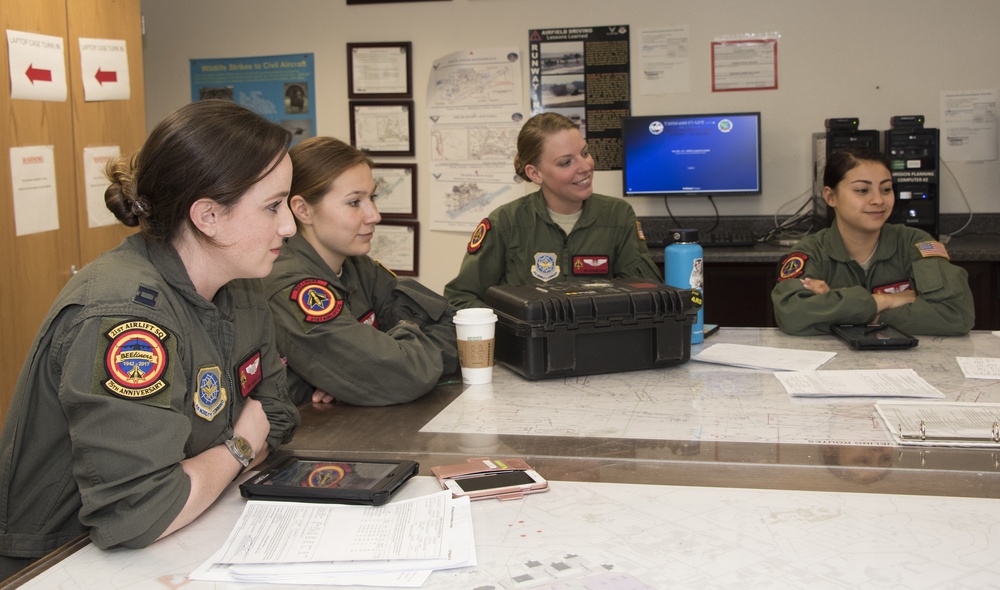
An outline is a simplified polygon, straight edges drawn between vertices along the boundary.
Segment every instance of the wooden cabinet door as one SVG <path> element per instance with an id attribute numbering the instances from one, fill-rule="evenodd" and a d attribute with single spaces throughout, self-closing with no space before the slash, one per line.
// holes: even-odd
<path id="1" fill-rule="evenodd" d="M 5 415 L 25 355 L 48 308 L 71 274 L 71 268 L 80 266 L 77 204 L 75 200 L 76 169 L 78 165 L 72 142 L 73 121 L 71 101 L 59 102 L 11 99 L 9 86 L 5 84 L 5 90 L 0 93 L 0 102 L 5 130 L 0 136 L 0 218 L 0 361 L 0 410 Z M 57 206 L 50 214 L 58 217 L 59 230 L 16 236 L 10 157 L 11 147 L 54 145 Z M 67 0 L 7 0 L 0 3 L 0 28 L 66 38 Z M 4 78 L 9 78 L 7 42 L 4 38 L 0 52 Z M 64 42 L 64 54 L 69 45 Z"/>
<path id="2" fill-rule="evenodd" d="M 82 168 L 84 149 L 88 147 L 118 146 L 123 154 L 132 154 L 140 147 L 145 138 L 144 85 L 142 63 L 141 17 L 139 0 L 68 0 L 68 32 L 70 87 L 73 109 L 73 124 L 74 156 Z M 87 38 L 125 40 L 128 57 L 130 84 L 130 98 L 125 100 L 85 102 L 82 76 L 93 76 L 93 72 L 80 72 L 80 37 Z M 119 223 L 91 228 L 89 223 L 86 199 L 86 175 L 81 172 L 76 175 L 76 198 L 79 214 L 77 218 L 81 264 L 87 264 L 103 252 L 119 244 L 124 237 L 133 231 Z"/>
<path id="3" fill-rule="evenodd" d="M 116 244 L 130 231 L 119 224 L 90 229 L 86 203 L 86 178 L 83 172 L 83 148 L 116 145 L 126 154 L 138 149 L 145 136 L 145 120 L 140 7 L 139 0 L 5 0 L 0 3 L 0 23 L 3 29 L 55 36 L 63 39 L 68 91 L 66 102 L 11 100 L 9 90 L 0 93 L 4 132 L 0 134 L 0 285 L 0 420 L 5 416 L 24 358 L 47 310 L 73 271 Z M 11 147 L 54 145 L 57 203 L 58 230 L 16 237 L 10 158 Z M 125 39 L 128 53 L 131 97 L 126 101 L 85 102 L 80 70 L 79 37 Z M 0 50 L 4 78 L 9 77 L 6 39 Z"/>

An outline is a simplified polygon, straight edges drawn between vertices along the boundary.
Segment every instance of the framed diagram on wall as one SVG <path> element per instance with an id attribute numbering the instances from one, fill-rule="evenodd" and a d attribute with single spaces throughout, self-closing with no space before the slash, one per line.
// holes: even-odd
<path id="1" fill-rule="evenodd" d="M 370 257 L 380 262 L 386 267 L 401 276 L 415 276 L 419 274 L 418 264 L 419 258 L 419 223 L 414 221 L 382 221 L 376 228 L 371 244 Z"/>
<path id="2" fill-rule="evenodd" d="M 376 184 L 377 204 L 378 209 L 383 218 L 398 219 L 417 219 L 416 178 L 416 164 L 377 164 L 373 166 L 372 173 Z"/>
<path id="3" fill-rule="evenodd" d="M 350 113 L 350 132 L 352 145 L 375 156 L 414 156 L 414 134 L 413 101 L 391 101 L 367 102 L 349 101 Z"/>

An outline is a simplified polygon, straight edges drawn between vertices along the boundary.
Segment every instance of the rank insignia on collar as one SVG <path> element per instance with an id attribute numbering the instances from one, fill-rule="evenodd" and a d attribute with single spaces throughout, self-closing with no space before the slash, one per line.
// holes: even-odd
<path id="1" fill-rule="evenodd" d="M 226 405 L 226 391 L 222 383 L 221 371 L 217 365 L 200 369 L 197 378 L 197 390 L 194 396 L 194 411 L 200 417 L 209 421 L 213 420 Z"/>
<path id="2" fill-rule="evenodd" d="M 539 280 L 547 282 L 559 276 L 560 272 L 560 268 L 557 263 L 557 257 L 555 253 L 536 253 L 534 256 L 535 263 L 531 268 L 531 274 Z"/>
<path id="3" fill-rule="evenodd" d="M 148 398 L 159 393 L 168 386 L 163 378 L 168 363 L 168 359 L 164 341 L 169 335 L 166 331 L 150 322 L 144 321 L 126 321 L 115 326 L 105 334 L 111 341 L 106 353 L 104 363 L 109 377 L 103 384 L 104 388 L 113 395 L 123 398 L 136 400 Z"/>
<path id="4" fill-rule="evenodd" d="M 491 225 L 488 219 L 483 219 L 474 230 L 467 248 L 468 253 L 475 253 L 480 249 L 491 226 Z"/>
<path id="5" fill-rule="evenodd" d="M 796 252 L 790 254 L 782 261 L 777 281 L 781 281 L 798 277 L 804 273 L 805 264 L 808 259 L 808 255 L 800 252 Z"/>
<path id="6" fill-rule="evenodd" d="M 296 302 L 301 310 L 305 315 L 305 321 L 311 323 L 324 323 L 337 317 L 343 306 L 343 301 L 338 299 L 328 282 L 317 278 L 310 278 L 301 281 L 291 290 L 290 299 Z"/>
<path id="7" fill-rule="evenodd" d="M 241 397 L 245 398 L 262 382 L 261 357 L 261 350 L 257 349 L 241 361 L 236 368 L 237 383 L 239 384 Z"/>

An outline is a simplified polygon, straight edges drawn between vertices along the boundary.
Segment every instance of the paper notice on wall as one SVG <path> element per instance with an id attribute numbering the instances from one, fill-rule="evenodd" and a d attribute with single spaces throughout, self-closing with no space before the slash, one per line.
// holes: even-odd
<path id="1" fill-rule="evenodd" d="M 117 219 L 105 205 L 105 193 L 110 183 L 104 173 L 107 164 L 119 156 L 120 150 L 119 146 L 84 147 L 83 156 L 83 172 L 86 184 L 86 197 L 88 221 L 88 227 L 92 228 L 113 225 L 117 223 Z"/>
<path id="2" fill-rule="evenodd" d="M 10 149 L 10 156 L 16 236 L 20 236 L 59 229 L 59 221 L 54 160 L 54 145 L 41 146 L 15 147 Z"/>
<path id="3" fill-rule="evenodd" d="M 66 69 L 63 38 L 59 37 L 11 30 L 7 30 L 8 56 L 12 99 L 21 99 L 64 102 L 67 98 Z"/>
<path id="4" fill-rule="evenodd" d="M 689 37 L 687 25 L 649 29 L 640 30 L 640 94 L 647 95 L 690 92 L 691 88 Z"/>
<path id="5" fill-rule="evenodd" d="M 130 96 L 130 82 L 126 44 L 125 40 L 107 39 L 79 38 L 81 57 L 81 72 L 85 101 L 128 100 Z"/>
<path id="6" fill-rule="evenodd" d="M 940 156 L 943 161 L 985 161 L 998 159 L 997 115 L 997 89 L 961 91 L 942 91 L 940 95 L 941 141 Z"/>

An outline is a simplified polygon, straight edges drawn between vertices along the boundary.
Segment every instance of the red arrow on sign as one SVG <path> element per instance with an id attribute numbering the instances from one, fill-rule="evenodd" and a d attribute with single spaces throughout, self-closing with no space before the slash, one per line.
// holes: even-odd
<path id="1" fill-rule="evenodd" d="M 41 81 L 52 82 L 52 74 L 51 70 L 41 69 L 37 69 L 33 67 L 31 63 L 26 71 L 26 75 L 33 85 L 35 81 Z"/>
<path id="2" fill-rule="evenodd" d="M 99 68 L 95 76 L 96 80 L 102 85 L 106 82 L 117 82 L 117 73 L 114 71 L 103 71 Z"/>

